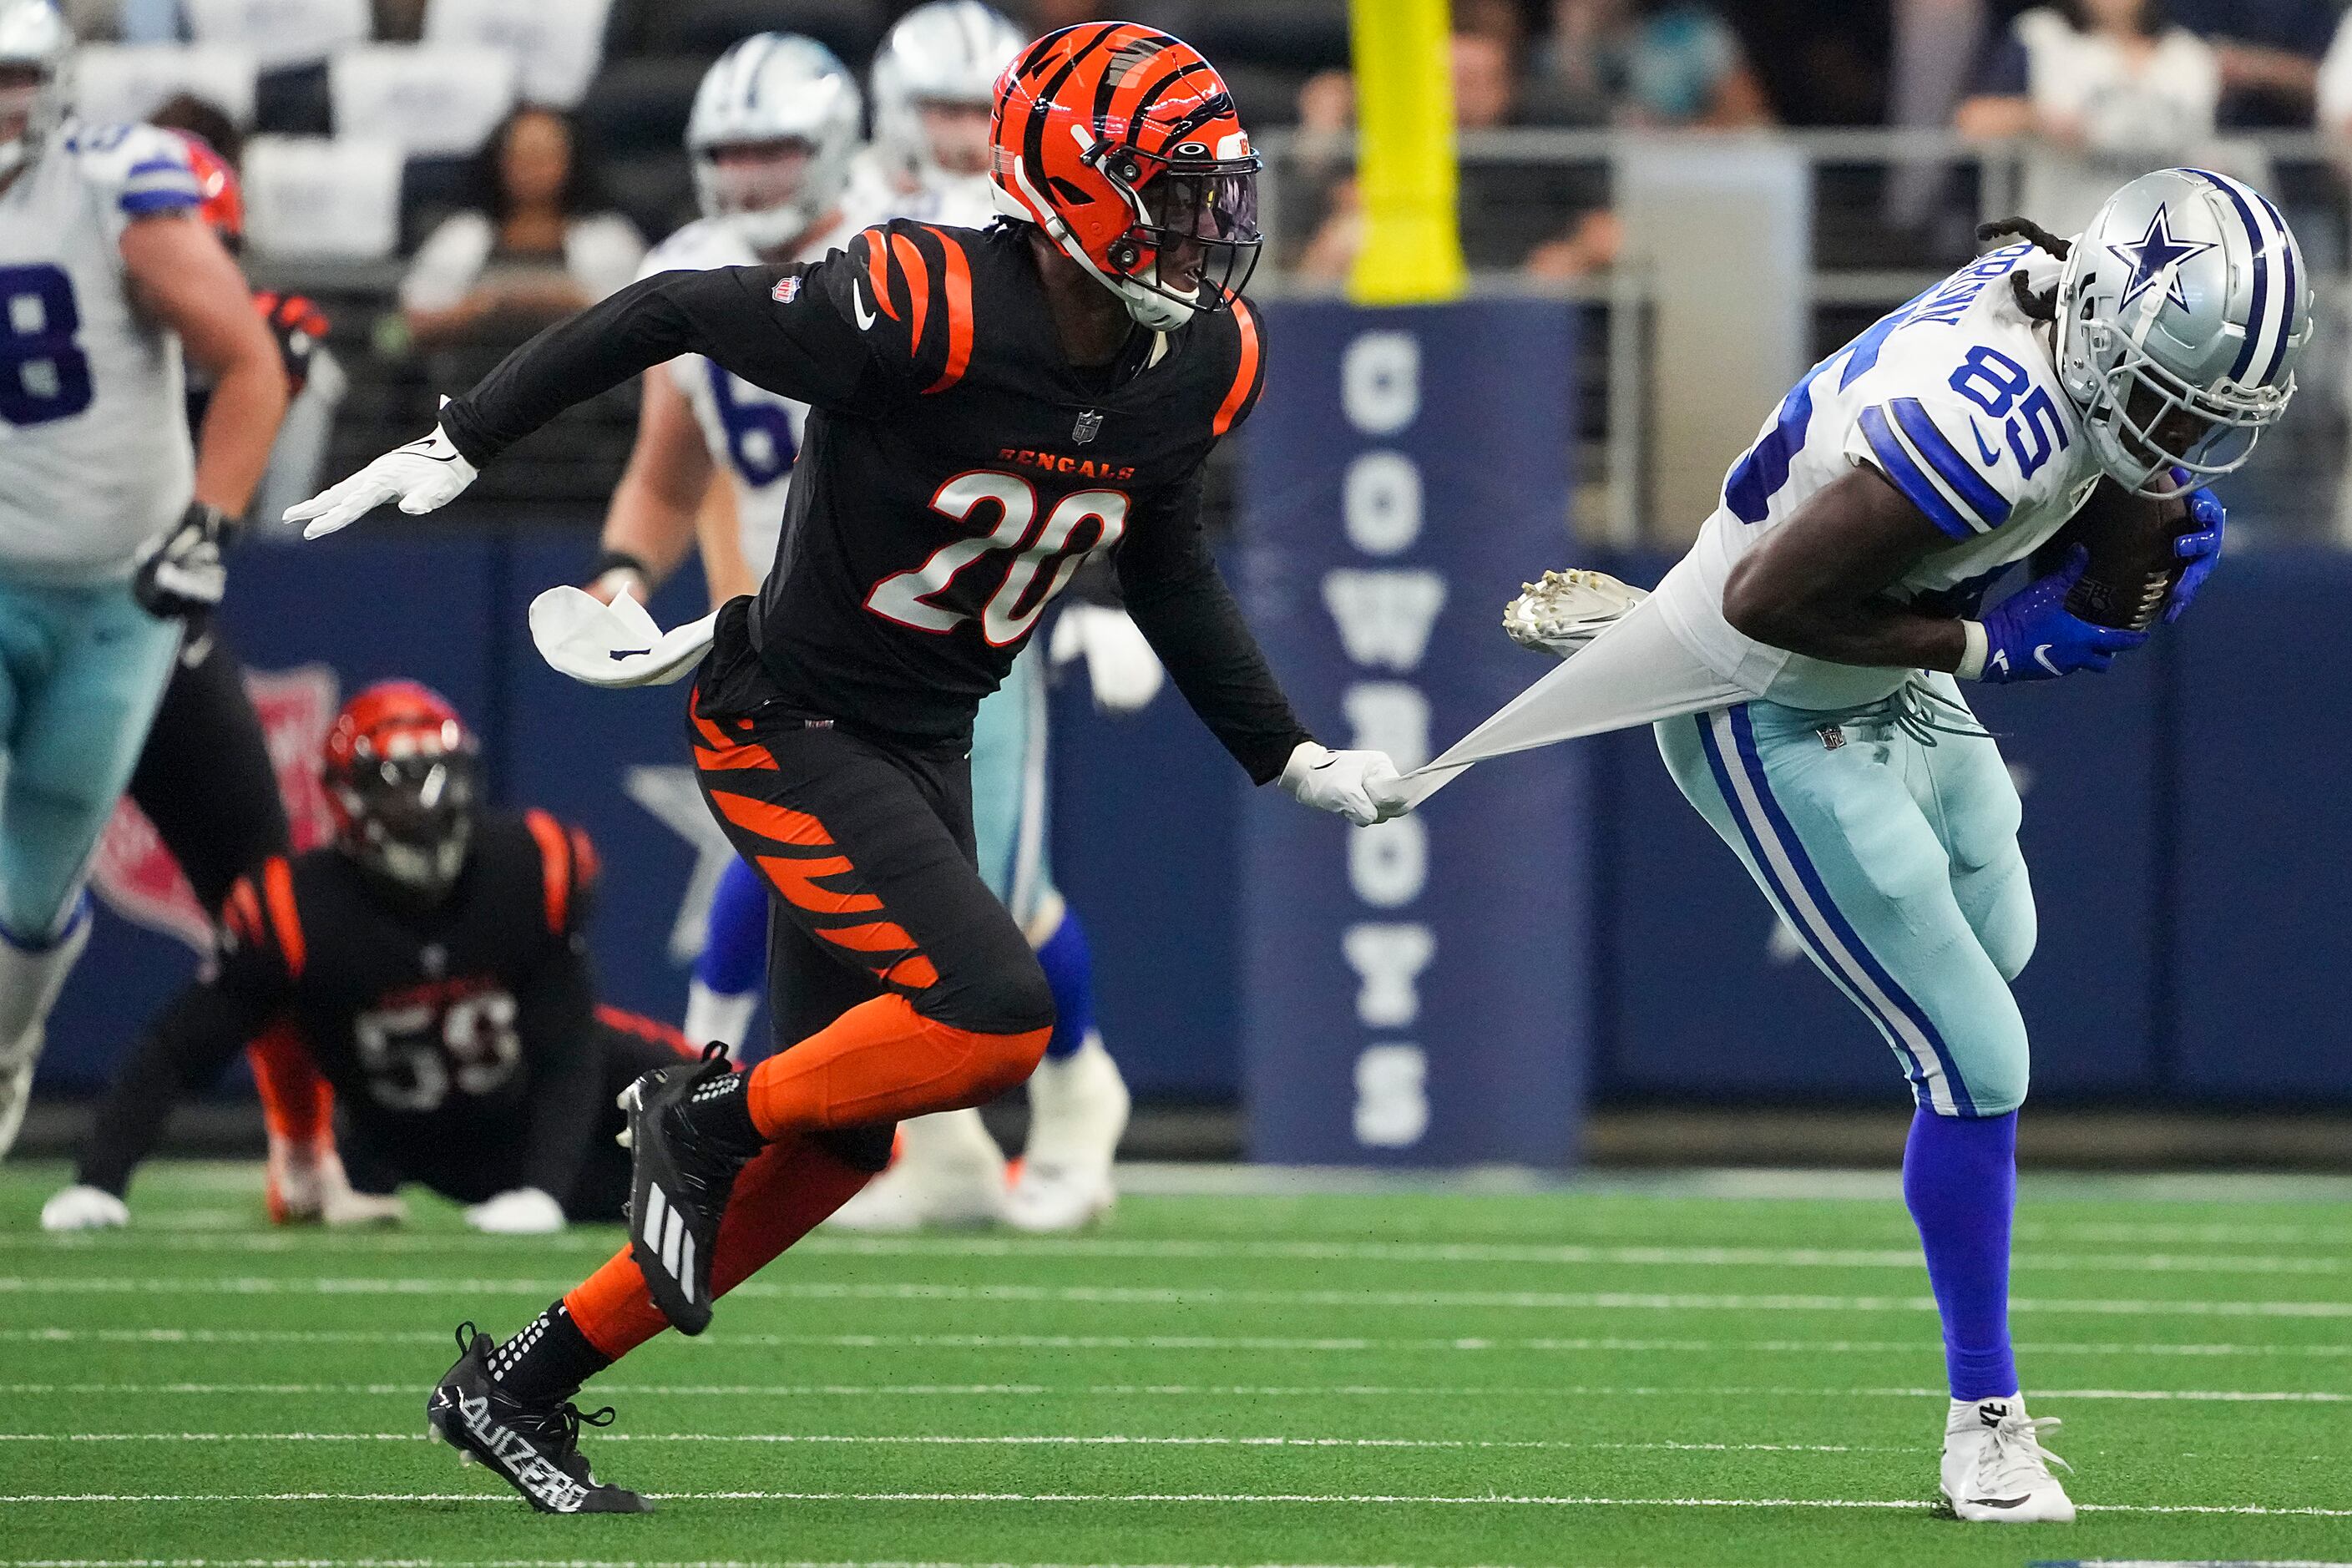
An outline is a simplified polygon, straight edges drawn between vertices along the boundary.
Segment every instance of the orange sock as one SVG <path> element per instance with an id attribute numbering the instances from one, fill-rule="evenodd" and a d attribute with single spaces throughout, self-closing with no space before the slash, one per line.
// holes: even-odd
<path id="1" fill-rule="evenodd" d="M 331 1126 L 333 1097 L 331 1088 L 320 1075 L 292 1026 L 278 1022 L 247 1044 L 247 1057 L 259 1093 L 268 1133 L 306 1150 L 328 1139 Z"/>
<path id="2" fill-rule="evenodd" d="M 892 993 L 853 1006 L 822 1030 L 754 1067 L 745 1095 L 751 1120 L 762 1135 L 773 1140 L 795 1131 L 833 1129 L 891 1121 L 983 1104 L 1029 1078 L 1042 1057 L 1051 1028 L 992 1035 L 924 1019 L 902 996 Z"/>
<path id="3" fill-rule="evenodd" d="M 872 1173 L 850 1166 L 827 1151 L 796 1137 L 772 1143 L 744 1166 L 734 1184 L 712 1257 L 712 1292 L 719 1297 L 782 1253 L 844 1204 L 871 1179 Z M 617 1359 L 668 1326 L 646 1290 L 641 1272 L 625 1246 L 564 1299 L 564 1306 L 590 1343 L 607 1357 Z"/>

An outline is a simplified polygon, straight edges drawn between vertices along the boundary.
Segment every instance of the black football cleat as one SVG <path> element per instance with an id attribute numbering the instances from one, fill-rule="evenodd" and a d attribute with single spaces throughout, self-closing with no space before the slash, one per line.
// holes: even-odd
<path id="1" fill-rule="evenodd" d="M 427 1412 L 429 1434 L 501 1477 L 538 1511 L 549 1513 L 644 1513 L 652 1508 L 638 1493 L 596 1481 L 577 1446 L 582 1425 L 606 1426 L 614 1415 L 609 1407 L 584 1416 L 572 1403 L 536 1404 L 519 1399 L 493 1379 L 488 1363 L 494 1342 L 467 1321 L 457 1330 L 462 1354 L 429 1395 Z"/>
<path id="2" fill-rule="evenodd" d="M 633 1153 L 629 1225 L 631 1251 L 656 1307 L 682 1334 L 698 1335 L 711 1319 L 709 1279 L 711 1258 L 725 1206 L 738 1172 L 762 1146 L 739 1107 L 718 1107 L 710 1102 L 743 1094 L 745 1079 L 732 1071 L 722 1047 L 713 1044 L 699 1063 L 658 1068 L 642 1076 L 620 1096 L 628 1121 L 624 1136 Z"/>

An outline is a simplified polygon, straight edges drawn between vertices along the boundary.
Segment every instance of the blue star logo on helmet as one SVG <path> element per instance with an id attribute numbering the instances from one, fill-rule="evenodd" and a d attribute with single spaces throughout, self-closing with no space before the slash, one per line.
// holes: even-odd
<path id="1" fill-rule="evenodd" d="M 2167 205 L 2160 204 L 2150 218 L 2147 231 L 2137 244 L 2111 243 L 2106 248 L 2133 268 L 2117 307 L 2126 307 L 2140 294 L 2161 280 L 2168 301 L 2185 310 L 2189 306 L 2180 282 L 2179 267 L 2193 257 L 2216 247 L 2213 243 L 2179 240 L 2169 233 Z"/>

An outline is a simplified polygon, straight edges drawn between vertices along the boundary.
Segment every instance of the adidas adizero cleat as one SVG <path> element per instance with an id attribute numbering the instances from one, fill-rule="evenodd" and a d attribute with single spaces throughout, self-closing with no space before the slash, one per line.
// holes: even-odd
<path id="1" fill-rule="evenodd" d="M 638 1513 L 651 1511 L 650 1504 L 636 1492 L 596 1481 L 577 1446 L 581 1426 L 608 1425 L 613 1414 L 609 1407 L 584 1416 L 572 1403 L 534 1404 L 517 1398 L 495 1381 L 488 1367 L 493 1341 L 468 1321 L 457 1330 L 462 1354 L 432 1392 L 426 1405 L 429 1433 L 498 1474 L 539 1511 L 552 1513 Z"/>
<path id="2" fill-rule="evenodd" d="M 711 1318 L 709 1279 L 712 1252 L 733 1181 L 744 1163 L 762 1147 L 740 1104 L 747 1080 L 731 1069 L 721 1047 L 713 1045 L 700 1062 L 656 1069 L 639 1078 L 619 1098 L 628 1120 L 624 1136 L 633 1153 L 629 1224 L 631 1251 L 656 1307 L 680 1332 L 693 1336 L 705 1331 Z"/>

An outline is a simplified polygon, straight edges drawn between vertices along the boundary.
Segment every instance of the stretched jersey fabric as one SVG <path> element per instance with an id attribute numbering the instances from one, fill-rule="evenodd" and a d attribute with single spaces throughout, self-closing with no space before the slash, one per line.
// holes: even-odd
<path id="1" fill-rule="evenodd" d="M 974 232 L 898 220 L 866 230 L 824 262 L 667 274 L 643 281 L 541 334 L 442 412 L 444 426 L 467 458 L 480 465 L 572 402 L 681 353 L 700 353 L 756 384 L 811 405 L 779 552 L 748 629 L 787 707 L 920 742 L 968 739 L 974 705 L 1000 683 L 1051 599 L 1090 557 L 1114 558 L 1129 608 L 1191 704 L 1256 781 L 1271 781 L 1305 734 L 1216 572 L 1198 520 L 1202 465 L 1212 447 L 1248 414 L 1263 384 L 1260 321 L 1244 300 L 1166 334 L 1139 330 L 1107 372 L 1065 363 L 1026 235 L 1011 224 Z"/>
<path id="2" fill-rule="evenodd" d="M 1831 710 L 1864 705 L 1891 694 L 1908 678 L 1906 670 L 1832 664 L 1762 644 L 1733 629 L 1722 613 L 1724 587 L 1738 557 L 1856 464 L 1868 464 L 1895 484 L 1951 542 L 1925 558 L 1891 592 L 1908 602 L 1933 595 L 1940 605 L 1968 612 L 1989 577 L 2042 545 L 2086 500 L 2101 478 L 2074 406 L 2059 387 L 2045 329 L 2027 317 L 2013 298 L 2010 276 L 2021 269 L 2036 290 L 2054 281 L 2058 262 L 2023 243 L 1991 253 L 1888 315 L 1813 369 L 1791 390 L 1727 477 L 1721 507 L 1706 521 L 1693 549 L 1659 586 L 1659 605 L 1677 637 L 1710 668 L 1751 693 L 1798 709 Z"/>
<path id="3" fill-rule="evenodd" d="M 224 906 L 218 973 L 177 997 L 142 1043 L 97 1117 L 85 1179 L 116 1190 L 154 1143 L 172 1102 L 184 1090 L 209 1081 L 247 1041 L 275 1026 L 289 1027 L 308 1049 L 356 1131 L 376 1151 L 524 1146 L 525 1184 L 559 1195 L 571 1190 L 585 1152 L 583 1129 L 593 1123 L 598 1077 L 588 1042 L 594 1007 L 583 932 L 596 882 L 596 859 L 586 836 L 535 810 L 518 817 L 485 817 L 452 894 L 434 910 L 415 912 L 331 847 L 272 859 L 234 886 Z"/>
<path id="4" fill-rule="evenodd" d="M 743 556 L 755 569 L 775 558 L 793 467 L 801 447 L 808 411 L 806 404 L 782 396 L 725 370 L 705 355 L 688 354 L 671 361 L 665 370 L 692 408 L 713 461 L 728 477 L 735 494 Z M 758 265 L 760 258 L 734 228 L 724 221 L 706 218 L 685 225 L 648 254 L 640 271 L 640 279 L 677 270 L 698 270 Z M 841 247 L 856 230 L 847 222 L 838 222 L 803 246 L 797 259 L 814 262 Z"/>
<path id="5" fill-rule="evenodd" d="M 193 492 L 193 447 L 183 421 L 184 374 L 177 335 L 133 310 L 119 244 L 126 226 L 142 217 L 193 212 L 202 199 L 184 146 L 175 137 L 145 125 L 68 125 L 0 194 L 0 569 L 19 579 L 84 584 L 128 577 L 138 548 L 178 521 Z"/>

